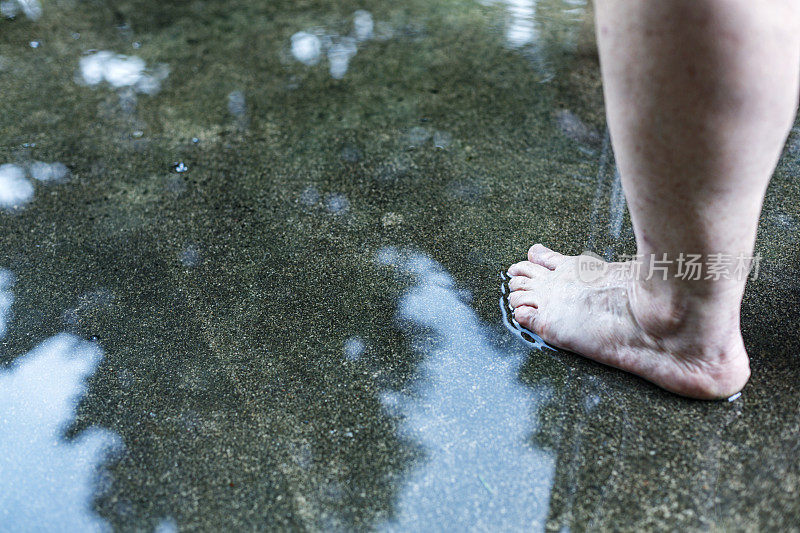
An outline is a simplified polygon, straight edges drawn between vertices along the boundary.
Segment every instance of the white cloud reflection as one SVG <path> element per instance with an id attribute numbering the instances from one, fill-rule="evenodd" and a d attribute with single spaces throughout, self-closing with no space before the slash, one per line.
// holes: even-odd
<path id="1" fill-rule="evenodd" d="M 544 388 L 529 388 L 518 381 L 517 372 L 526 352 L 516 347 L 502 349 L 494 342 L 492 331 L 461 298 L 452 278 L 439 264 L 424 255 L 387 248 L 379 253 L 378 260 L 414 277 L 415 283 L 400 300 L 397 317 L 405 323 L 414 343 L 424 351 L 417 382 L 406 395 L 387 390 L 383 398 L 386 411 L 402 419 L 401 426 L 404 436 L 422 446 L 426 458 L 406 479 L 397 503 L 395 519 L 383 526 L 385 530 L 419 530 L 434 531 L 457 530 L 517 530 L 523 523 L 526 530 L 542 530 L 546 520 L 555 465 L 553 454 L 535 448 L 529 439 L 537 427 L 536 412 L 550 392 Z M 429 343 L 431 334 L 436 342 Z"/>
<path id="2" fill-rule="evenodd" d="M 99 531 L 108 529 L 107 524 L 91 510 L 97 468 L 111 451 L 120 447 L 120 439 L 110 431 L 90 428 L 71 441 L 64 440 L 64 429 L 74 420 L 77 403 L 86 390 L 85 379 L 95 371 L 102 357 L 102 352 L 97 345 L 68 334 L 60 334 L 46 340 L 30 352 L 16 359 L 9 369 L 0 369 L 0 529 L 11 531 Z M 13 296 L 10 291 L 11 273 L 0 269 L 0 338 L 5 333 Z"/>

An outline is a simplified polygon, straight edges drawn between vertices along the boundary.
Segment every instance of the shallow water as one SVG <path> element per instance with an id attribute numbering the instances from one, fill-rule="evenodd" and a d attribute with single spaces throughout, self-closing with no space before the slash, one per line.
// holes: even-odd
<path id="1" fill-rule="evenodd" d="M 529 444 L 529 434 L 538 427 L 537 412 L 545 403 L 551 391 L 547 385 L 525 386 L 516 378 L 526 352 L 521 345 L 498 347 L 492 330 L 482 323 L 457 289 L 454 280 L 426 255 L 405 251 L 392 266 L 412 276 L 413 284 L 399 299 L 397 317 L 412 341 L 431 345 L 420 349 L 424 358 L 416 368 L 414 378 L 401 392 L 387 391 L 381 397 L 386 413 L 400 418 L 399 436 L 420 448 L 421 459 L 400 482 L 395 512 L 386 529 L 399 531 L 422 530 L 512 529 L 522 527 L 541 529 L 545 524 L 554 468 L 554 455 Z"/>
<path id="2" fill-rule="evenodd" d="M 757 248 L 763 257 L 759 277 L 747 290 L 743 320 L 754 377 L 736 402 L 699 403 L 677 398 L 635 378 L 559 351 L 539 350 L 505 327 L 498 275 L 538 240 L 571 254 L 589 249 L 607 257 L 634 251 L 632 234 L 606 130 L 589 6 L 579 0 L 392 2 L 94 2 L 13 0 L 0 8 L 0 358 L 0 418 L 3 429 L 0 462 L 0 529 L 56 520 L 80 528 L 158 531 L 236 529 L 383 530 L 787 529 L 800 517 L 798 321 L 800 306 L 798 258 L 800 129 L 791 137 L 767 196 Z"/>

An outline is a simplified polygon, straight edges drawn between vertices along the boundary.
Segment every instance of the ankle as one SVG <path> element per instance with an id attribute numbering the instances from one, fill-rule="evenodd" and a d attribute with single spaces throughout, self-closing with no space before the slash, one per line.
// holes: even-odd
<path id="1" fill-rule="evenodd" d="M 657 337 L 669 336 L 682 330 L 690 312 L 687 301 L 679 287 L 667 282 L 656 283 L 652 280 L 644 280 L 638 277 L 633 277 L 628 280 L 628 290 L 631 312 L 639 324 L 647 333 Z"/>
<path id="2" fill-rule="evenodd" d="M 629 280 L 628 292 L 630 296 L 631 312 L 644 331 L 657 338 L 682 338 L 698 346 L 707 347 L 712 351 L 729 350 L 731 346 L 741 344 L 739 315 L 743 286 L 714 282 L 716 286 L 701 280 L 688 282 L 683 280 L 669 279 L 644 279 L 640 277 Z"/>

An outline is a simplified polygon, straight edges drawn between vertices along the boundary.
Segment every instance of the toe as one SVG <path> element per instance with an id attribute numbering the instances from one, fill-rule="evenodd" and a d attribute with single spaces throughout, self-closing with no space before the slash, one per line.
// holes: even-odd
<path id="1" fill-rule="evenodd" d="M 514 319 L 523 327 L 533 332 L 533 327 L 535 324 L 538 309 L 532 306 L 523 305 L 514 309 Z"/>
<path id="2" fill-rule="evenodd" d="M 523 276 L 534 279 L 548 273 L 548 269 L 539 264 L 535 264 L 529 261 L 523 261 L 510 266 L 507 273 L 512 276 Z"/>
<path id="3" fill-rule="evenodd" d="M 510 307 L 513 309 L 524 306 L 538 307 L 539 296 L 535 290 L 519 290 L 510 294 L 508 299 Z"/>
<path id="4" fill-rule="evenodd" d="M 529 331 L 537 335 L 546 341 L 551 341 L 552 339 L 545 337 L 546 334 L 541 310 L 530 306 L 521 306 L 513 310 L 515 320 L 523 327 Z"/>
<path id="5" fill-rule="evenodd" d="M 534 289 L 536 286 L 536 281 L 531 278 L 527 276 L 515 276 L 510 279 L 508 284 L 510 291 L 527 290 Z"/>
<path id="6" fill-rule="evenodd" d="M 548 248 L 539 243 L 531 247 L 528 253 L 529 262 L 545 267 L 550 270 L 553 270 L 567 260 L 567 257 Z"/>

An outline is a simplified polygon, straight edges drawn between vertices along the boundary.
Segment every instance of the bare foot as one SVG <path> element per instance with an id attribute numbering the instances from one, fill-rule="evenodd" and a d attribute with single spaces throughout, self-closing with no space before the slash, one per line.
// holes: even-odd
<path id="1" fill-rule="evenodd" d="M 750 377 L 749 362 L 739 330 L 738 304 L 729 302 L 723 310 L 718 297 L 693 295 L 692 288 L 671 286 L 665 281 L 654 289 L 653 282 L 639 281 L 636 277 L 620 275 L 632 263 L 608 263 L 591 282 L 579 274 L 579 265 L 587 256 L 565 256 L 538 244 L 529 249 L 528 260 L 509 267 L 511 293 L 509 299 L 516 321 L 549 343 L 611 366 L 633 373 L 677 394 L 700 399 L 725 398 L 739 391 Z"/>

